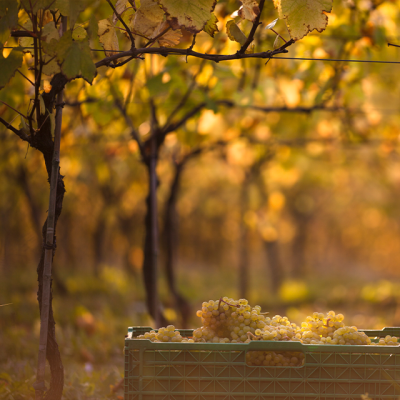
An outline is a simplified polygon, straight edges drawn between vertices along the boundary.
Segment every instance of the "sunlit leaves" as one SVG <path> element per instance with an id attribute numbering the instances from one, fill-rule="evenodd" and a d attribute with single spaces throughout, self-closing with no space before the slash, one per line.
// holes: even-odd
<path id="1" fill-rule="evenodd" d="M 116 12 L 121 16 L 129 6 L 130 8 L 131 6 L 128 0 L 117 0 L 116 4 L 115 5 Z M 114 25 L 118 20 L 118 17 L 115 12 L 112 17 L 112 21 Z"/>
<path id="2" fill-rule="evenodd" d="M 18 21 L 18 1 L 14 0 L 0 0 L 0 43 L 5 43 L 10 35 L 10 29 L 16 26 Z"/>
<path id="3" fill-rule="evenodd" d="M 86 31 L 84 27 L 82 25 L 76 24 L 75 25 L 72 34 L 73 41 L 74 40 L 79 40 L 77 41 L 84 40 L 88 36 Z"/>
<path id="4" fill-rule="evenodd" d="M 99 40 L 105 50 L 105 54 L 108 56 L 115 54 L 115 51 L 119 51 L 119 44 L 117 35 L 115 31 L 114 25 L 111 23 L 109 19 L 105 19 L 98 22 L 98 30 Z"/>
<path id="5" fill-rule="evenodd" d="M 64 61 L 62 65 L 62 71 L 69 79 L 73 79 L 77 77 L 81 76 L 90 83 L 92 82 L 95 76 L 96 72 L 96 68 L 92 60 L 91 53 L 88 42 L 86 41 L 76 42 L 78 41 L 73 41 L 70 45 L 65 51 L 64 56 Z"/>
<path id="6" fill-rule="evenodd" d="M 53 39 L 59 40 L 60 36 L 58 31 L 55 27 L 53 22 L 50 22 L 43 27 L 42 34 L 42 39 L 46 41 L 46 42 L 50 42 Z"/>
<path id="7" fill-rule="evenodd" d="M 203 30 L 207 33 L 212 37 L 218 32 L 218 28 L 217 26 L 218 20 L 215 14 L 213 13 L 211 13 L 211 17 L 207 22 Z"/>
<path id="8" fill-rule="evenodd" d="M 71 31 L 67 31 L 58 42 L 53 38 L 49 44 L 44 43 L 43 46 L 45 52 L 51 57 L 55 56 L 61 66 L 62 71 L 68 79 L 73 79 L 81 76 L 90 83 L 91 83 L 96 73 L 96 68 L 93 62 L 88 40 L 77 41 L 73 40 Z"/>
<path id="9" fill-rule="evenodd" d="M 178 0 L 158 0 L 166 14 L 169 22 L 173 29 L 179 29 L 184 27 L 186 30 L 192 33 L 197 33 L 202 30 L 211 17 L 211 13 L 215 6 L 217 0 L 188 0 L 184 1 Z"/>
<path id="10" fill-rule="evenodd" d="M 158 39 L 160 45 L 167 47 L 174 46 L 178 44 L 182 35 L 181 30 L 172 31 L 170 26 L 166 20 L 164 13 L 160 7 L 155 1 L 149 0 L 142 0 L 140 8 L 137 11 L 133 20 L 133 31 L 139 35 L 151 40 Z"/>
<path id="11" fill-rule="evenodd" d="M 25 49 L 23 51 L 26 53 L 33 53 L 33 48 L 34 42 L 32 37 L 22 37 L 17 41 L 19 41 L 19 45 Z M 25 24 L 23 26 L 24 30 L 31 31 L 32 31 L 32 24 L 31 20 L 27 20 Z"/>
<path id="12" fill-rule="evenodd" d="M 0 46 L 0 89 L 4 87 L 14 75 L 17 69 L 21 67 L 22 63 L 22 59 L 23 57 L 21 52 L 16 51 L 12 50 L 6 59 L 3 55 L 3 50 Z"/>
<path id="13" fill-rule="evenodd" d="M 80 13 L 88 6 L 89 0 L 57 0 L 52 8 L 58 10 L 64 16 L 69 16 L 69 22 L 70 26 L 74 26 L 78 18 Z"/>
<path id="14" fill-rule="evenodd" d="M 169 25 L 167 21 L 163 21 L 157 28 L 154 32 L 151 38 L 153 39 L 158 38 L 158 43 L 159 41 L 160 46 L 167 47 L 172 47 L 177 45 L 182 37 L 182 33 L 181 30 L 174 30 L 176 31 L 171 30 Z"/>
<path id="15" fill-rule="evenodd" d="M 21 5 L 26 11 L 36 13 L 40 10 L 46 10 L 54 7 L 51 6 L 54 6 L 55 2 L 54 0 L 38 0 L 34 1 L 30 0 L 21 0 Z"/>
<path id="16" fill-rule="evenodd" d="M 238 14 L 242 19 L 246 19 L 250 21 L 254 21 L 257 16 L 259 15 L 260 11 L 258 3 L 256 0 L 242 0 L 242 7 L 239 9 Z"/>
<path id="17" fill-rule="evenodd" d="M 280 19 L 285 19 L 291 38 L 295 40 L 299 40 L 314 29 L 321 33 L 326 28 L 328 21 L 327 15 L 323 12 L 330 12 L 332 8 L 332 0 L 273 0 L 275 7 L 278 11 Z"/>
<path id="18" fill-rule="evenodd" d="M 152 0 L 142 0 L 140 7 L 136 13 L 134 18 L 132 27 L 134 32 L 141 36 L 148 38 L 150 38 L 156 29 L 163 21 L 164 13 L 156 2 Z"/>
<path id="19" fill-rule="evenodd" d="M 227 22 L 226 27 L 227 34 L 230 40 L 235 41 L 241 44 L 242 45 L 246 42 L 247 38 L 244 33 L 243 33 L 235 22 L 234 20 L 231 20 Z"/>

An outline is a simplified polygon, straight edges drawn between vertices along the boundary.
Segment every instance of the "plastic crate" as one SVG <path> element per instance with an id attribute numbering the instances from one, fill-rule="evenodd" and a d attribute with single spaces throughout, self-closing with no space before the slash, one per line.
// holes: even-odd
<path id="1" fill-rule="evenodd" d="M 128 329 L 128 336 L 125 340 L 125 400 L 273 400 L 277 399 L 302 400 L 360 399 L 366 394 L 373 399 L 400 399 L 400 347 L 390 346 L 368 346 L 306 345 L 296 342 L 252 341 L 246 344 L 182 343 L 154 343 L 148 340 L 136 340 L 132 338 L 152 329 L 148 327 L 134 327 Z M 284 351 L 303 352 L 305 356 L 304 365 L 299 367 L 277 366 L 246 366 L 246 355 L 247 351 Z M 400 337 L 400 328 L 386 328 L 381 331 L 371 330 L 363 330 L 370 336 L 384 337 L 388 334 Z M 181 330 L 182 335 L 191 336 L 192 330 Z"/>

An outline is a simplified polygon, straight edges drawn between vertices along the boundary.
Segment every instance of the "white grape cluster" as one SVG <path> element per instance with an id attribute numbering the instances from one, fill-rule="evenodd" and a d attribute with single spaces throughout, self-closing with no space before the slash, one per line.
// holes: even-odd
<path id="1" fill-rule="evenodd" d="M 193 336 L 196 342 L 231 343 L 245 343 L 250 341 L 250 337 L 255 334 L 256 329 L 263 329 L 267 324 L 265 315 L 262 314 L 260 306 L 251 307 L 246 299 L 235 300 L 230 298 L 225 297 L 217 301 L 212 300 L 202 303 L 202 309 L 197 311 L 196 315 L 201 318 L 203 326 L 193 331 Z"/>
<path id="2" fill-rule="evenodd" d="M 302 336 L 302 343 L 309 344 L 358 345 L 368 345 L 372 342 L 364 332 L 359 332 L 357 328 L 344 325 L 344 317 L 341 313 L 336 315 L 334 311 L 329 311 L 326 315 L 316 312 L 306 318 L 306 321 L 301 324 Z"/>
<path id="3" fill-rule="evenodd" d="M 197 311 L 196 315 L 201 318 L 202 326 L 193 331 L 193 338 L 182 337 L 173 325 L 155 331 L 153 330 L 137 337 L 137 339 L 146 339 L 156 342 L 195 342 L 228 343 L 248 343 L 252 340 L 275 341 L 296 341 L 306 344 L 356 345 L 399 345 L 397 338 L 388 335 L 375 343 L 363 332 L 358 331 L 356 327 L 345 326 L 343 315 L 330 311 L 326 314 L 315 312 L 310 316 L 299 326 L 289 321 L 287 317 L 276 315 L 272 318 L 261 312 L 261 307 L 257 305 L 253 307 L 249 305 L 246 299 L 235 300 L 226 296 L 218 300 L 211 300 L 202 303 L 202 309 Z M 302 365 L 304 357 L 301 353 L 261 351 L 251 351 L 246 354 L 248 365 Z"/>
<path id="4" fill-rule="evenodd" d="M 398 338 L 393 336 L 388 335 L 384 338 L 380 338 L 376 343 L 370 343 L 373 345 L 377 345 L 384 346 L 388 345 L 389 346 L 395 346 L 399 345 L 398 340 Z"/>
<path id="5" fill-rule="evenodd" d="M 165 327 L 158 329 L 158 331 L 152 330 L 136 337 L 136 339 L 147 339 L 153 342 L 194 342 L 194 340 L 186 337 L 182 337 L 179 331 L 175 329 L 174 325 L 168 325 L 165 329 Z"/>

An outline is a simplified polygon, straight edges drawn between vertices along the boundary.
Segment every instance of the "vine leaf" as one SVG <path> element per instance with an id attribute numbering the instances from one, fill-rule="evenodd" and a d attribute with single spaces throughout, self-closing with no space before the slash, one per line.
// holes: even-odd
<path id="1" fill-rule="evenodd" d="M 118 0 L 115 5 L 115 8 L 118 14 L 121 15 L 123 14 L 128 7 L 130 7 L 130 4 L 128 0 Z M 112 22 L 115 26 L 115 24 L 118 20 L 118 18 L 116 14 L 114 12 L 112 18 Z"/>
<path id="2" fill-rule="evenodd" d="M 160 46 L 168 47 L 172 47 L 178 44 L 182 38 L 182 34 L 181 30 L 168 30 L 166 33 L 161 36 L 158 40 Z M 167 21 L 163 21 L 157 28 L 154 32 L 151 38 L 155 38 L 167 29 L 171 27 L 170 26 Z"/>
<path id="3" fill-rule="evenodd" d="M 42 30 L 42 39 L 46 41 L 48 43 L 53 39 L 59 40 L 60 36 L 58 31 L 54 25 L 54 24 L 53 20 L 52 22 L 45 24 Z"/>
<path id="4" fill-rule="evenodd" d="M 43 65 L 42 70 L 43 74 L 48 75 L 46 76 L 51 76 L 62 71 L 59 64 L 58 63 L 56 58 L 51 59 L 50 57 L 46 56 L 46 60 L 48 57 L 48 59 L 47 63 Z"/>
<path id="5" fill-rule="evenodd" d="M 77 20 L 80 13 L 86 8 L 88 4 L 88 0 L 56 0 L 55 2 L 53 0 L 54 6 L 53 4 L 52 9 L 57 9 L 64 16 L 69 16 L 69 22 L 70 26 L 74 26 Z"/>
<path id="6" fill-rule="evenodd" d="M 81 76 L 91 84 L 96 74 L 96 67 L 92 60 L 90 47 L 88 41 L 73 41 L 70 45 L 66 50 L 64 54 L 64 61 L 61 67 L 63 72 L 69 79 L 73 79 L 77 77 Z"/>
<path id="7" fill-rule="evenodd" d="M 0 90 L 4 87 L 14 75 L 17 69 L 21 67 L 22 65 L 23 56 L 22 52 L 11 51 L 6 59 L 3 55 L 3 49 L 4 48 L 0 47 L 0 72 L 1 70 L 0 79 Z"/>
<path id="8" fill-rule="evenodd" d="M 46 10 L 49 9 L 53 9 L 54 4 L 55 4 L 54 0 L 39 0 L 35 1 L 27 0 L 21 0 L 21 4 L 24 9 L 30 12 L 33 9 L 33 13 L 37 13 L 40 9 Z"/>
<path id="9" fill-rule="evenodd" d="M 104 19 L 98 22 L 98 30 L 99 40 L 105 50 L 106 56 L 110 56 L 114 54 L 119 50 L 119 44 L 118 39 L 113 23 L 108 19 Z M 106 51 L 108 50 L 114 50 L 112 51 Z"/>
<path id="10" fill-rule="evenodd" d="M 69 29 L 61 38 L 59 41 L 53 39 L 48 43 L 43 43 L 43 49 L 45 53 L 52 57 L 56 55 L 58 63 L 61 65 L 61 69 L 68 79 L 74 79 L 81 76 L 90 83 L 93 81 L 96 73 L 96 68 L 93 62 L 89 45 L 89 41 L 88 39 L 77 41 L 72 39 L 72 33 Z"/>
<path id="11" fill-rule="evenodd" d="M 163 21 L 164 17 L 164 13 L 157 3 L 152 0 L 142 0 L 140 7 L 137 11 L 132 21 L 132 30 L 136 33 L 149 39 L 157 28 Z"/>
<path id="12" fill-rule="evenodd" d="M 23 52 L 26 53 L 32 53 L 33 55 L 33 51 L 34 41 L 32 37 L 22 37 L 18 39 L 19 45 L 24 48 Z M 33 29 L 32 23 L 30 19 L 29 18 L 23 26 L 24 30 L 32 31 Z"/>
<path id="13" fill-rule="evenodd" d="M 217 26 L 218 20 L 215 14 L 213 13 L 211 13 L 211 17 L 207 22 L 203 30 L 207 33 L 212 37 L 219 31 Z"/>
<path id="14" fill-rule="evenodd" d="M 235 41 L 239 43 L 243 46 L 247 39 L 247 38 L 244 33 L 243 33 L 235 22 L 234 20 L 231 20 L 227 22 L 226 27 L 227 34 L 230 40 Z"/>
<path id="15" fill-rule="evenodd" d="M 328 22 L 328 18 L 325 12 L 330 12 L 332 8 L 332 0 L 273 0 L 275 8 L 278 10 L 279 18 L 285 19 L 291 39 L 299 40 L 315 29 L 319 32 L 322 32 L 326 27 Z"/>
<path id="16" fill-rule="evenodd" d="M 72 34 L 73 41 L 74 40 L 78 40 L 78 41 L 86 39 L 88 35 L 85 29 L 82 25 L 76 24 L 75 25 Z"/>
<path id="17" fill-rule="evenodd" d="M 5 43 L 10 36 L 10 29 L 15 27 L 18 23 L 18 2 L 15 0 L 0 0 L 0 43 Z"/>
<path id="18" fill-rule="evenodd" d="M 238 16 L 243 19 L 246 19 L 253 22 L 259 14 L 260 12 L 259 5 L 257 1 L 255 0 L 241 0 L 243 5 L 240 8 L 238 12 Z"/>
<path id="19" fill-rule="evenodd" d="M 170 27 L 169 23 L 165 19 L 164 12 L 156 2 L 152 0 L 142 0 L 140 7 L 135 14 L 133 21 L 132 28 L 134 32 L 148 39 L 153 39 L 159 36 L 159 35 Z M 173 31 L 169 30 L 158 39 L 160 46 L 171 47 L 178 44 L 182 36 L 182 34 L 180 30 Z"/>
<path id="20" fill-rule="evenodd" d="M 183 28 L 192 33 L 197 33 L 203 30 L 207 22 L 211 17 L 211 13 L 214 9 L 217 0 L 187 0 L 183 1 L 179 0 L 158 0 L 159 4 L 161 5 L 167 16 L 167 19 L 174 30 L 177 29 Z"/>
<path id="21" fill-rule="evenodd" d="M 278 49 L 281 45 L 280 43 L 281 39 L 279 35 L 277 35 L 274 41 L 273 45 L 273 49 Z"/>

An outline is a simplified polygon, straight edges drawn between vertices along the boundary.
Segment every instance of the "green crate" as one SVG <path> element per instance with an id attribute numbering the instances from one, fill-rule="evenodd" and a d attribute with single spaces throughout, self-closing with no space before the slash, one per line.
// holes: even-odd
<path id="1" fill-rule="evenodd" d="M 388 346 L 367 346 L 307 345 L 295 342 L 253 341 L 247 344 L 181 343 L 154 343 L 148 340 L 135 340 L 134 337 L 152 329 L 148 327 L 129 327 L 128 336 L 125 340 L 125 400 L 298 400 L 361 399 L 362 395 L 368 394 L 371 399 L 400 399 L 400 347 Z M 304 352 L 305 362 L 302 367 L 272 366 L 246 366 L 246 355 L 247 351 L 285 351 Z M 382 331 L 364 330 L 370 336 L 400 336 L 400 328 L 386 328 Z M 191 336 L 192 330 L 181 330 L 187 336 Z"/>

